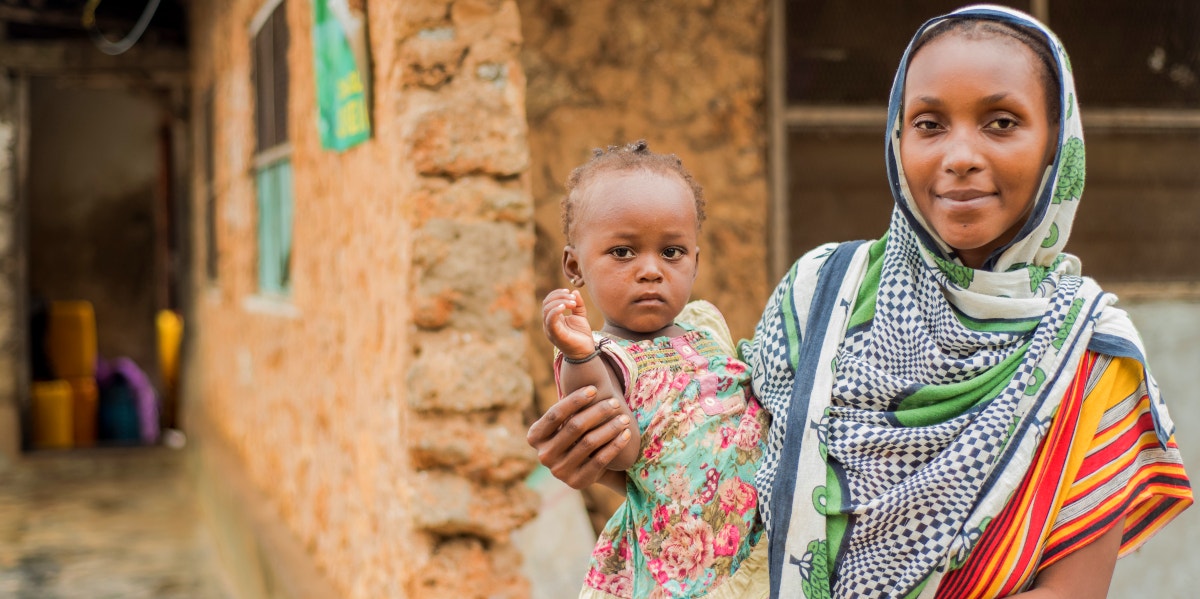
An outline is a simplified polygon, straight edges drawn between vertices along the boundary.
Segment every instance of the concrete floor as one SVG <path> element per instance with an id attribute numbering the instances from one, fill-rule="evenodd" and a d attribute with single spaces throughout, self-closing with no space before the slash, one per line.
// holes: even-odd
<path id="1" fill-rule="evenodd" d="M 229 599 L 216 573 L 214 556 L 203 531 L 186 472 L 186 457 L 182 452 L 160 448 L 105 449 L 31 453 L 9 471 L 0 473 L 0 597 L 19 599 Z"/>

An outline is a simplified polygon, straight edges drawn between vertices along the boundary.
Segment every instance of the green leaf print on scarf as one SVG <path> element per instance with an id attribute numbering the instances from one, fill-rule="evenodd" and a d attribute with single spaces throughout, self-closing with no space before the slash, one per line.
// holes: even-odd
<path id="1" fill-rule="evenodd" d="M 1059 240 L 1059 230 L 1056 223 L 1052 223 L 1051 228 L 1047 236 L 1041 244 L 1041 247 L 1046 248 L 1052 247 Z"/>
<path id="2" fill-rule="evenodd" d="M 1067 103 L 1067 109 L 1066 118 L 1069 119 L 1072 117 L 1074 108 L 1074 97 L 1073 93 L 1069 95 Z"/>
<path id="3" fill-rule="evenodd" d="M 1083 298 L 1076 298 L 1069 309 L 1064 321 L 1055 338 L 1051 343 L 1055 348 L 1061 350 L 1072 330 L 1079 316 L 1084 302 Z"/>
<path id="4" fill-rule="evenodd" d="M 1055 259 L 1050 266 L 1042 266 L 1022 262 L 1013 264 L 1009 269 L 1009 273 L 1021 269 L 1027 269 L 1030 281 L 1030 292 L 1036 291 L 1039 285 L 1055 270 L 1059 267 L 1065 258 L 1064 254 L 1059 254 Z"/>
<path id="5" fill-rule="evenodd" d="M 798 561 L 792 558 L 792 563 L 800 568 L 803 592 L 807 599 L 827 599 L 831 596 L 829 584 L 830 577 L 827 553 L 827 542 L 813 539 L 807 546 L 807 551 L 802 559 Z"/>
<path id="6" fill-rule="evenodd" d="M 966 266 L 953 263 L 936 256 L 933 257 L 939 268 L 947 277 L 954 284 L 965 289 L 969 287 L 974 278 L 974 269 Z"/>
<path id="7" fill-rule="evenodd" d="M 1071 137 L 1064 145 L 1062 150 L 1060 170 L 1058 183 L 1054 193 L 1053 204 L 1060 204 L 1064 201 L 1078 200 L 1083 192 L 1085 173 L 1085 151 L 1083 141 L 1080 137 Z"/>
<path id="8" fill-rule="evenodd" d="M 1028 396 L 1033 396 L 1037 394 L 1044 383 L 1046 378 L 1046 374 L 1042 368 L 1038 367 L 1034 369 L 1031 375 L 1032 379 L 1028 384 L 1024 392 Z"/>

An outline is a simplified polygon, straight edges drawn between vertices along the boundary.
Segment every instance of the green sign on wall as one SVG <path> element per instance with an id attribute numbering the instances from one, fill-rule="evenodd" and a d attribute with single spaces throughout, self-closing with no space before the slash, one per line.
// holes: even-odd
<path id="1" fill-rule="evenodd" d="M 345 0 L 312 0 L 314 15 L 313 35 L 320 136 L 323 147 L 339 151 L 345 150 L 369 138 L 371 129 L 368 106 L 369 88 L 369 67 L 362 19 L 351 12 Z"/>

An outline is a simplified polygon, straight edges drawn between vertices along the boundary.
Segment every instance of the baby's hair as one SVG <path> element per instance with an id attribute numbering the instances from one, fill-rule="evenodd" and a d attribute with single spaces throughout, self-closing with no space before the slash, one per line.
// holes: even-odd
<path id="1" fill-rule="evenodd" d="M 951 18 L 935 25 L 920 39 L 916 42 L 910 54 L 910 61 L 922 47 L 933 41 L 950 33 L 954 33 L 973 40 L 996 36 L 1005 36 L 1021 43 L 1033 51 L 1042 66 L 1040 70 L 1045 93 L 1050 123 L 1059 123 L 1061 111 L 1061 91 L 1055 57 L 1045 36 L 1034 29 L 1021 25 L 976 17 Z"/>
<path id="2" fill-rule="evenodd" d="M 579 191 L 596 177 L 603 173 L 643 170 L 663 175 L 673 175 L 679 177 L 691 191 L 694 196 L 698 226 L 705 220 L 703 188 L 695 180 L 676 155 L 655 153 L 650 150 L 645 140 L 639 140 L 622 146 L 609 146 L 605 149 L 595 148 L 591 160 L 573 170 L 566 183 L 566 193 L 561 204 L 562 229 L 568 243 L 571 243 L 571 227 L 577 206 Z"/>

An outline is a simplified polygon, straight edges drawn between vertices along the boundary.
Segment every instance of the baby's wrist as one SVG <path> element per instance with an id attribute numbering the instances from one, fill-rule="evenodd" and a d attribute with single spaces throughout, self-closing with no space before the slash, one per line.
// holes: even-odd
<path id="1" fill-rule="evenodd" d="M 573 349 L 569 351 L 560 349 L 565 362 L 573 364 L 582 364 L 590 361 L 600 355 L 602 346 L 609 340 L 602 339 L 595 344 L 590 352 L 578 352 Z"/>

